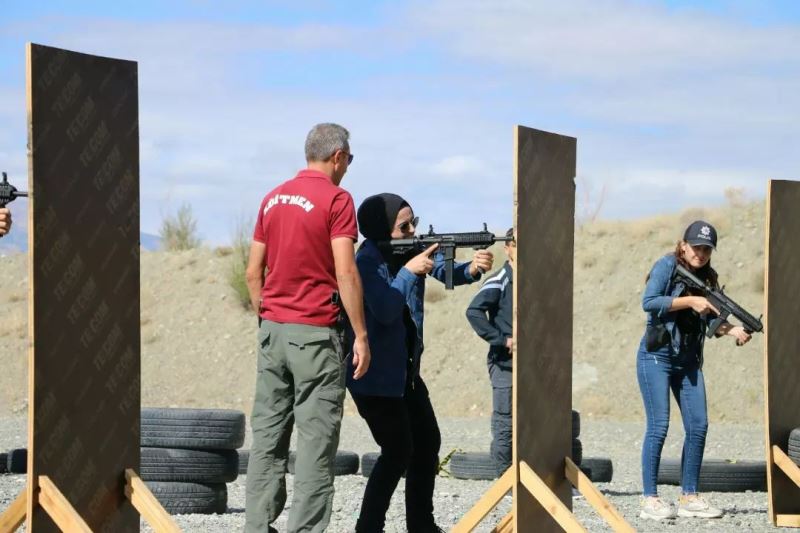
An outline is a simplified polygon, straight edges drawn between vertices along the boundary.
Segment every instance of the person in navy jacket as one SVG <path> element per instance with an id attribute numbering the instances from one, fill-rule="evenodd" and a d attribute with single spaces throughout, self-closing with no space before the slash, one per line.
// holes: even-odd
<path id="1" fill-rule="evenodd" d="M 513 333 L 513 271 L 516 249 L 515 240 L 505 244 L 504 250 L 508 259 L 502 268 L 488 276 L 466 310 L 466 317 L 476 333 L 489 344 L 487 363 L 492 390 L 493 409 L 491 422 L 492 440 L 490 447 L 490 454 L 494 462 L 496 472 L 499 478 L 510 466 L 512 461 L 512 387 L 513 383 L 512 360 L 514 346 Z M 506 233 L 506 237 L 514 237 L 514 231 L 511 227 Z"/>
<path id="2" fill-rule="evenodd" d="M 441 440 L 437 420 L 424 382 L 420 374 L 420 363 L 423 350 L 423 332 L 425 277 L 429 275 L 444 283 L 445 263 L 435 244 L 421 253 L 396 256 L 384 243 L 389 240 L 413 238 L 419 220 L 408 203 L 396 194 L 384 193 L 366 198 L 359 208 L 357 215 L 359 230 L 365 238 L 356 255 L 356 262 L 363 284 L 365 311 L 370 350 L 373 355 L 369 372 L 357 380 L 353 379 L 352 362 L 348 357 L 347 386 L 360 414 L 365 420 L 381 452 L 367 483 L 356 528 L 357 533 L 382 531 L 392 495 L 402 475 L 406 472 L 406 522 L 409 533 L 441 532 L 433 518 L 433 494 Z M 470 284 L 493 266 L 493 255 L 485 250 L 477 250 L 471 262 L 454 264 L 454 285 Z"/>

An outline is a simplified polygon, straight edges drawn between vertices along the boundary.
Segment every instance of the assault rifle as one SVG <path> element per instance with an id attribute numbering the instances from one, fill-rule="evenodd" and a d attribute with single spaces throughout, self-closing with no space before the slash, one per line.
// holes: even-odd
<path id="1" fill-rule="evenodd" d="M 683 282 L 690 288 L 701 291 L 711 304 L 720 311 L 719 315 L 712 320 L 707 330 L 707 335 L 710 339 L 723 323 L 727 321 L 728 315 L 733 315 L 741 322 L 744 329 L 747 333 L 760 332 L 764 329 L 760 318 L 756 318 L 723 293 L 725 288 L 715 289 L 706 284 L 682 265 L 678 264 L 675 273 L 675 279 Z"/>
<path id="2" fill-rule="evenodd" d="M 27 192 L 18 191 L 15 187 L 8 182 L 6 172 L 2 172 L 2 182 L 0 182 L 0 208 L 4 208 L 9 203 L 20 197 L 26 197 L 28 196 Z"/>
<path id="3" fill-rule="evenodd" d="M 504 236 L 497 236 L 488 230 L 485 222 L 483 231 L 458 233 L 435 233 L 431 224 L 428 234 L 407 239 L 396 239 L 380 242 L 379 246 L 390 246 L 393 254 L 401 255 L 411 251 L 422 252 L 433 244 L 438 244 L 437 252 L 441 251 L 444 255 L 445 267 L 445 287 L 448 291 L 453 289 L 453 271 L 456 248 L 462 248 L 485 249 L 497 242 L 511 242 L 515 238 Z"/>
<path id="4" fill-rule="evenodd" d="M 27 192 L 18 191 L 15 187 L 8 182 L 6 172 L 2 172 L 2 182 L 0 182 L 0 208 L 2 208 L 19 197 L 26 197 L 28 196 Z"/>

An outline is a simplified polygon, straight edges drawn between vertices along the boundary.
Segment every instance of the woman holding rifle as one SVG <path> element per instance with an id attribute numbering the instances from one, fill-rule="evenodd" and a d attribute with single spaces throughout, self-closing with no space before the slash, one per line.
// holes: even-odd
<path id="1" fill-rule="evenodd" d="M 642 453 L 643 499 L 640 517 L 658 520 L 676 517 L 719 518 L 724 512 L 712 506 L 705 497 L 697 493 L 708 423 L 705 387 L 702 369 L 704 340 L 707 326 L 720 312 L 708 299 L 674 278 L 676 266 L 682 265 L 709 286 L 719 288 L 717 274 L 709 262 L 717 243 L 717 233 L 712 224 L 699 220 L 689 225 L 674 251 L 658 260 L 647 277 L 642 303 L 647 316 L 647 326 L 637 353 L 637 374 L 646 414 L 647 424 Z M 656 484 L 661 454 L 669 423 L 669 394 L 670 388 L 680 409 L 685 432 L 681 464 L 682 474 L 682 493 L 675 511 L 672 505 L 658 497 Z M 716 336 L 731 335 L 742 345 L 752 338 L 743 328 L 724 322 L 716 332 Z"/>
<path id="2" fill-rule="evenodd" d="M 435 523 L 433 513 L 433 495 L 441 439 L 437 421 L 426 386 L 420 374 L 420 361 L 423 349 L 424 292 L 426 275 L 445 282 L 445 263 L 435 244 L 423 251 L 413 250 L 404 255 L 395 254 L 387 244 L 390 239 L 413 239 L 419 221 L 408 202 L 396 194 L 385 193 L 366 198 L 359 208 L 357 215 L 359 229 L 365 238 L 356 255 L 356 262 L 363 284 L 365 311 L 370 349 L 373 355 L 369 372 L 358 380 L 352 379 L 352 369 L 347 370 L 347 386 L 362 417 L 366 421 L 381 452 L 367 483 L 356 528 L 357 533 L 373 533 L 383 531 L 386 513 L 393 493 L 402 475 L 406 472 L 406 522 L 409 533 L 434 533 L 442 531 Z M 453 268 L 453 281 L 455 285 L 472 283 L 493 266 L 492 253 L 478 249 L 470 263 L 456 263 Z"/>

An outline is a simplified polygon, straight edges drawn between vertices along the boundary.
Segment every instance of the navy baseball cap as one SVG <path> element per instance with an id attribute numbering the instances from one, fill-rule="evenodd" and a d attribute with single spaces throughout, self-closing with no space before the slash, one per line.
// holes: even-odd
<path id="1" fill-rule="evenodd" d="M 711 224 L 702 220 L 697 220 L 688 226 L 684 234 L 684 241 L 693 246 L 702 245 L 709 246 L 713 249 L 716 249 L 717 239 L 717 232 Z"/>

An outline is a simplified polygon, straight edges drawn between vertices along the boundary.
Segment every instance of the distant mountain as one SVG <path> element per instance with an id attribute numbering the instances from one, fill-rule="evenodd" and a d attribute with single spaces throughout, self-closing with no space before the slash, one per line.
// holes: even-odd
<path id="1" fill-rule="evenodd" d="M 28 237 L 26 228 L 19 228 L 15 225 L 10 234 L 0 239 L 0 253 L 26 252 L 28 248 Z M 160 249 L 161 238 L 156 235 L 141 232 L 140 235 L 140 243 L 143 250 L 150 251 L 155 251 Z"/>
<path id="2" fill-rule="evenodd" d="M 161 245 L 161 239 L 159 236 L 142 232 L 140 235 L 140 244 L 142 249 L 149 251 L 156 251 L 160 249 Z"/>

